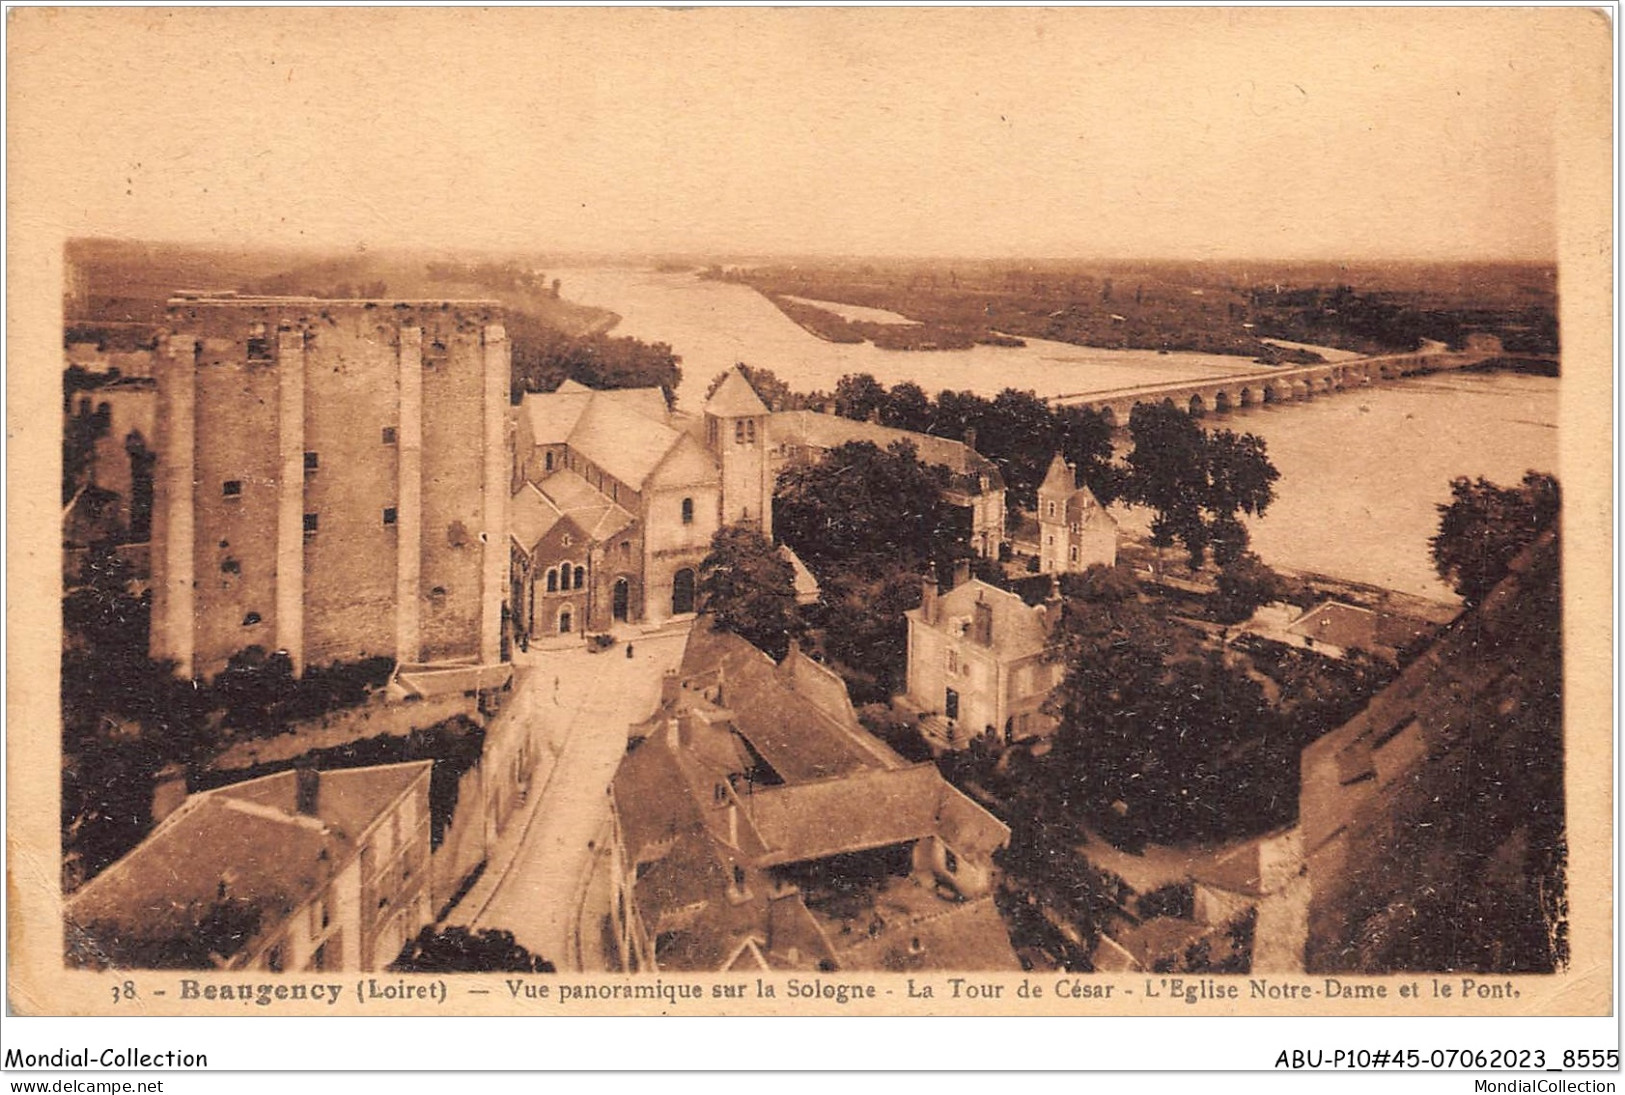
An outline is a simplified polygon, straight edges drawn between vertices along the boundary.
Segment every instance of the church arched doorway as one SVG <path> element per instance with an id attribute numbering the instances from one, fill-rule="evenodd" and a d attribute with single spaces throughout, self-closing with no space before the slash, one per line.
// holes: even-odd
<path id="1" fill-rule="evenodd" d="M 612 591 L 612 615 L 614 620 L 618 622 L 626 622 L 629 618 L 630 596 L 630 584 L 628 578 L 622 577 L 615 581 Z"/>

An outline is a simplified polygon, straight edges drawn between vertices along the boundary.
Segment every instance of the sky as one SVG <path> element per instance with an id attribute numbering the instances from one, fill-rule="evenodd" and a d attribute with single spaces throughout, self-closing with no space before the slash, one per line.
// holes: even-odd
<path id="1" fill-rule="evenodd" d="M 586 251 L 1087 257 L 1552 259 L 1559 185 L 1553 130 L 1592 54 L 1608 60 L 1607 24 L 1587 11 L 1490 9 L 497 9 L 480 11 L 315 9 L 11 10 L 7 47 L 11 211 L 65 233 L 199 242 Z"/>

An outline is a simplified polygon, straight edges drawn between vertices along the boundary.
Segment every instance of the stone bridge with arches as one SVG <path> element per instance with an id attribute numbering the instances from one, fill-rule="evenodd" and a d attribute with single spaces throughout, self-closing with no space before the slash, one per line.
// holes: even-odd
<path id="1" fill-rule="evenodd" d="M 1085 407 L 1103 414 L 1114 427 L 1127 428 L 1134 406 L 1141 404 L 1168 404 L 1201 416 L 1211 412 L 1225 412 L 1269 404 L 1280 404 L 1365 386 L 1384 380 L 1463 368 L 1497 356 L 1489 347 L 1452 351 L 1439 344 L 1429 344 L 1419 351 L 1300 366 L 1264 368 L 1257 372 L 1203 380 L 1173 382 L 1048 397 L 1050 405 Z"/>

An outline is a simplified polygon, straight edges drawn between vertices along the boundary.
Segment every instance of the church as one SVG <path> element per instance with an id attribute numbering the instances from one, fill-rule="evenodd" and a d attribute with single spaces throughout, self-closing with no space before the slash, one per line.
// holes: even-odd
<path id="1" fill-rule="evenodd" d="M 736 369 L 708 400 L 700 417 L 671 411 L 660 388 L 595 390 L 569 380 L 551 393 L 527 394 L 515 415 L 515 455 L 510 518 L 510 607 L 514 634 L 523 641 L 588 631 L 601 632 L 621 623 L 655 624 L 696 612 L 697 572 L 719 527 L 749 522 L 771 539 L 771 476 L 766 459 L 768 410 Z"/>
<path id="2" fill-rule="evenodd" d="M 698 571 L 716 532 L 725 525 L 748 524 L 773 540 L 773 489 L 779 472 L 792 464 L 809 462 L 841 444 L 862 440 L 883 448 L 902 439 L 913 445 L 923 463 L 944 466 L 950 474 L 943 500 L 963 513 L 967 535 L 980 554 L 995 558 L 1005 542 L 1005 485 L 996 467 L 968 444 L 810 411 L 770 411 L 737 366 L 726 373 L 697 415 L 671 410 L 660 388 L 595 390 L 569 380 L 553 392 L 526 394 L 513 419 L 514 459 L 508 515 L 510 566 L 509 607 L 513 636 L 521 642 L 608 630 L 619 624 L 655 625 L 696 612 Z M 787 547 L 780 547 L 797 575 L 798 599 L 817 596 L 812 576 Z"/>

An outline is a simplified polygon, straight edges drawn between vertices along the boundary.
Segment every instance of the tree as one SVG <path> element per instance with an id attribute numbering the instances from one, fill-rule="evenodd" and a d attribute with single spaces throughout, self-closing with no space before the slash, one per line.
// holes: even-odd
<path id="1" fill-rule="evenodd" d="M 1238 512 L 1261 517 L 1275 498 L 1274 484 L 1279 478 L 1279 471 L 1268 461 L 1266 442 L 1253 433 L 1238 435 L 1226 428 L 1205 435 L 1208 493 L 1203 505 L 1216 519 L 1227 518 L 1233 521 Z"/>
<path id="2" fill-rule="evenodd" d="M 1451 585 L 1469 607 L 1479 604 L 1507 573 L 1513 559 L 1559 518 L 1561 503 L 1560 488 L 1555 476 L 1528 470 L 1519 486 L 1505 489 L 1481 477 L 1474 481 L 1462 476 L 1451 481 L 1452 503 L 1439 505 L 1440 521 L 1438 533 L 1429 541 L 1437 573 Z"/>
<path id="3" fill-rule="evenodd" d="M 1247 551 L 1222 565 L 1216 581 L 1218 590 L 1216 606 L 1216 613 L 1222 623 L 1233 624 L 1247 620 L 1260 606 L 1281 598 L 1284 591 L 1284 584 L 1279 575 L 1254 554 Z"/>
<path id="4" fill-rule="evenodd" d="M 1103 414 L 1084 407 L 1064 406 L 1053 409 L 1060 450 L 1065 460 L 1075 466 L 1083 482 L 1087 484 L 1102 504 L 1109 504 L 1121 494 L 1120 473 L 1113 463 L 1113 449 L 1112 428 Z"/>
<path id="5" fill-rule="evenodd" d="M 438 930 L 426 926 L 390 966 L 391 971 L 414 973 L 494 972 L 556 973 L 553 963 L 530 952 L 516 940 L 512 932 L 498 929 L 471 930 L 465 927 L 453 926 Z"/>
<path id="6" fill-rule="evenodd" d="M 794 569 L 753 526 L 735 525 L 719 529 L 712 539 L 710 551 L 700 565 L 698 586 L 702 610 L 710 614 L 717 628 L 737 634 L 778 660 L 786 656 L 790 640 L 804 631 L 795 598 Z"/>
<path id="7" fill-rule="evenodd" d="M 920 576 L 929 561 L 948 568 L 956 557 L 969 557 L 968 530 L 957 518 L 960 511 L 942 502 L 947 470 L 920 464 L 912 445 L 902 441 L 883 450 L 868 442 L 851 442 L 829 450 L 817 464 L 790 467 L 780 474 L 775 496 L 775 527 L 780 536 L 812 569 L 824 591 L 816 620 L 824 652 L 840 667 L 856 702 L 884 702 L 900 687 L 906 668 L 907 631 L 903 613 L 920 604 Z"/>
<path id="8" fill-rule="evenodd" d="M 1205 554 L 1206 528 L 1201 516 L 1201 503 L 1207 492 L 1204 432 L 1189 415 L 1168 404 L 1134 406 L 1129 424 L 1134 446 L 1127 458 L 1129 498 L 1136 503 L 1145 505 L 1156 511 L 1151 528 L 1153 544 L 1160 549 L 1182 539 L 1196 562 Z"/>
<path id="9" fill-rule="evenodd" d="M 944 389 L 936 397 L 930 432 L 939 436 L 957 440 L 964 439 L 968 430 L 981 428 L 987 410 L 988 401 L 967 390 L 958 392 Z"/>
<path id="10" fill-rule="evenodd" d="M 828 451 L 818 463 L 787 468 L 779 477 L 775 493 L 775 525 L 780 537 L 824 579 L 820 567 L 836 561 L 868 565 L 881 561 L 898 561 L 918 566 L 940 554 L 969 553 L 965 545 L 966 532 L 955 519 L 954 511 L 941 500 L 947 471 L 919 463 L 913 445 L 900 441 L 883 450 L 868 442 L 849 442 Z"/>
<path id="11" fill-rule="evenodd" d="M 865 421 L 878 416 L 887 401 L 886 389 L 869 373 L 843 375 L 837 382 L 834 393 L 835 410 L 838 415 L 854 420 Z"/>
<path id="12" fill-rule="evenodd" d="M 1032 392 L 1005 388 L 988 404 L 977 428 L 978 449 L 999 467 L 1006 484 L 1008 505 L 1018 508 L 1031 508 L 1037 505 L 1037 489 L 1061 443 L 1056 419 L 1047 404 Z"/>
<path id="13" fill-rule="evenodd" d="M 1268 459 L 1265 442 L 1255 435 L 1222 430 L 1210 434 L 1202 430 L 1190 415 L 1167 402 L 1157 405 L 1136 405 L 1129 424 L 1134 447 L 1127 459 L 1125 497 L 1156 510 L 1151 527 L 1153 544 L 1160 548 L 1180 541 L 1187 549 L 1193 568 L 1203 564 L 1210 546 L 1221 567 L 1244 553 L 1250 538 L 1238 515 L 1262 516 L 1273 501 L 1278 472 Z"/>
<path id="14" fill-rule="evenodd" d="M 1046 706 L 1059 720 L 1053 751 L 1043 760 L 1058 804 L 1076 820 L 1103 819 L 1123 810 L 1128 826 L 1147 838 L 1169 840 L 1232 834 L 1267 827 L 1295 800 L 1284 784 L 1295 779 L 1295 766 L 1281 763 L 1274 720 L 1259 684 L 1214 652 L 1198 652 L 1189 633 L 1149 610 L 1138 598 L 1131 580 L 1104 568 L 1093 568 L 1072 585 L 1050 651 L 1065 667 L 1065 676 Z"/>
<path id="15" fill-rule="evenodd" d="M 507 322 L 511 345 L 512 399 L 516 404 L 526 392 L 551 392 L 567 379 L 598 389 L 661 387 L 670 406 L 681 381 L 680 357 L 665 343 L 647 344 L 632 338 L 612 338 L 605 335 L 571 336 L 524 312 L 510 312 Z"/>
<path id="16" fill-rule="evenodd" d="M 887 426 L 922 433 L 929 432 L 932 424 L 933 407 L 930 399 L 919 385 L 905 380 L 891 388 L 881 409 L 881 423 Z"/>

